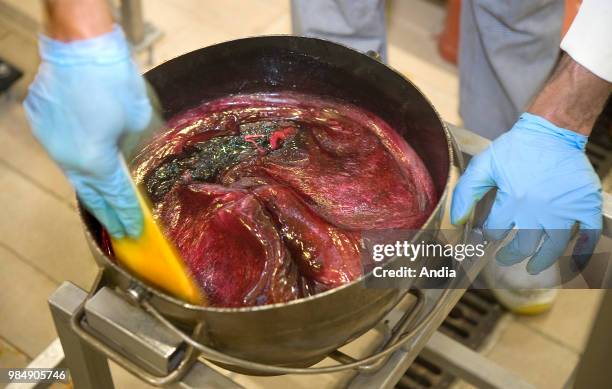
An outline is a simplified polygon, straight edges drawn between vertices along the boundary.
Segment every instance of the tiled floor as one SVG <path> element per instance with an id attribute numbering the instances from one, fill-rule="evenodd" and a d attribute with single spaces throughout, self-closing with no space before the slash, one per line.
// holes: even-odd
<path id="1" fill-rule="evenodd" d="M 60 172 L 49 160 L 30 134 L 20 105 L 10 101 L 0 101 L 0 244 L 0 283 L 4 286 L 0 301 L 0 367 L 25 365 L 55 337 L 46 304 L 46 297 L 64 280 L 70 280 L 87 289 L 97 271 L 83 238 L 74 206 L 72 191 Z M 564 290 L 552 311 L 539 317 L 527 318 L 507 317 L 484 352 L 496 361 L 543 388 L 559 388 L 570 373 L 583 347 L 600 295 L 597 291 Z M 289 5 L 287 0 L 227 0 L 222 2 L 210 0 L 143 0 L 146 17 L 166 33 L 156 47 L 154 63 L 158 63 L 204 45 L 248 35 L 290 33 Z M 444 62 L 436 53 L 435 38 L 443 23 L 444 13 L 441 2 L 430 0 L 391 0 L 389 13 L 390 63 L 414 82 L 429 97 L 445 119 L 460 124 L 457 108 L 458 81 L 456 68 Z M 26 75 L 12 93 L 16 99 L 23 97 L 37 65 L 35 35 L 22 29 L 30 22 L 40 20 L 40 0 L 0 0 L 26 12 L 30 18 L 24 21 L 8 14 L 0 14 L 0 55 L 26 70 Z M 308 382 L 291 377 L 248 379 L 242 376 L 241 381 L 251 387 L 331 387 L 333 381 L 327 377 L 311 377 Z M 118 388 L 147 388 L 119 369 L 114 369 Z"/>

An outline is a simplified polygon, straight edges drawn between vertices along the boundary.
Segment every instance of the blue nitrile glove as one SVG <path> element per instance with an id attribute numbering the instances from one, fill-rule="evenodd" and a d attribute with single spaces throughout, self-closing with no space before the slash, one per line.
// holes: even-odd
<path id="1" fill-rule="evenodd" d="M 484 226 L 488 239 L 501 240 L 513 227 L 518 230 L 514 239 L 498 252 L 497 261 L 504 265 L 512 265 L 530 257 L 526 267 L 529 274 L 536 274 L 551 266 L 564 251 L 571 236 L 571 229 L 577 221 L 580 226 L 580 235 L 574 251 L 575 264 L 581 269 L 592 252 L 599 238 L 602 226 L 602 201 L 601 184 L 584 151 L 588 137 L 572 131 L 558 127 L 541 117 L 524 112 L 511 130 L 498 138 L 483 152 L 472 159 L 454 191 L 451 212 L 452 224 L 461 224 L 465 222 L 478 201 L 492 188 L 497 188 L 495 202 Z"/>
<path id="2" fill-rule="evenodd" d="M 128 44 L 120 27 L 115 26 L 111 32 L 93 38 L 66 43 L 40 36 L 41 65 L 24 104 L 34 135 L 65 173 L 83 203 L 107 229 L 112 236 L 120 238 L 126 235 L 138 237 L 142 230 L 142 214 L 131 183 L 119 158 L 118 140 L 125 131 L 140 131 L 145 129 L 151 119 L 152 111 L 143 79 L 132 60 Z"/>

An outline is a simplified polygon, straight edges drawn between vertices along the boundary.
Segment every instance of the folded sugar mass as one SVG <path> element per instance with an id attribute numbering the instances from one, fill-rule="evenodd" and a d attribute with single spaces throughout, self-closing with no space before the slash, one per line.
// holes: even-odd
<path id="1" fill-rule="evenodd" d="M 283 93 L 236 95 L 207 102 L 175 117 L 169 123 L 169 129 L 143 148 L 131 165 L 137 182 L 145 188 L 154 205 L 154 212 L 213 306 L 236 307 L 278 303 L 312 295 L 344 284 L 361 277 L 360 238 L 362 232 L 398 228 L 419 228 L 429 216 L 437 199 L 431 178 L 423 163 L 411 147 L 384 121 L 371 113 L 345 102 L 321 97 L 287 92 Z"/>

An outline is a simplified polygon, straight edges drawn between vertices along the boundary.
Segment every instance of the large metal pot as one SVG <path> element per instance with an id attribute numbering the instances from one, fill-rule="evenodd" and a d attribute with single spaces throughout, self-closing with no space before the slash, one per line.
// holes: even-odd
<path id="1" fill-rule="evenodd" d="M 377 114 L 397 130 L 418 153 L 431 173 L 440 200 L 423 229 L 438 229 L 445 205 L 453 151 L 450 134 L 432 105 L 411 82 L 376 59 L 340 45 L 318 39 L 287 36 L 272 36 L 242 39 L 219 44 L 188 53 L 160 65 L 146 73 L 146 77 L 159 96 L 164 116 L 168 118 L 203 101 L 234 93 L 292 90 L 344 99 Z M 256 362 L 281 366 L 310 366 L 337 348 L 372 328 L 397 303 L 403 292 L 397 289 L 376 289 L 364 287 L 365 278 L 315 296 L 281 304 L 244 308 L 214 308 L 189 305 L 139 281 L 104 254 L 101 248 L 101 226 L 90 214 L 81 211 L 87 239 L 96 260 L 103 269 L 107 282 L 122 291 L 139 284 L 147 293 L 148 303 L 167 318 L 188 329 L 197 323 L 204 323 L 203 343 L 229 355 Z"/>

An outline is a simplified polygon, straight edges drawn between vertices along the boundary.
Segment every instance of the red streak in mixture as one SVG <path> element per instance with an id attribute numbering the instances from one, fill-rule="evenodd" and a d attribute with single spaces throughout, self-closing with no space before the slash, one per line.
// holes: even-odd
<path id="1" fill-rule="evenodd" d="M 244 135 L 244 140 L 252 144 L 256 149 L 259 153 L 260 155 L 264 155 L 266 154 L 266 150 L 257 143 L 255 139 L 262 138 L 266 137 L 265 136 L 265 135 L 256 134 L 253 134 L 249 135 Z"/>
<path id="2" fill-rule="evenodd" d="M 295 135 L 297 131 L 294 127 L 286 127 L 282 129 L 274 132 L 270 138 L 270 145 L 272 150 L 278 149 L 286 138 L 292 135 Z"/>

